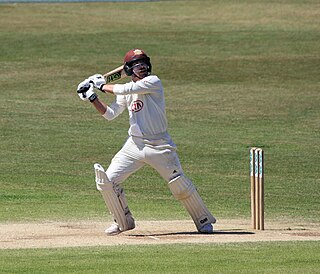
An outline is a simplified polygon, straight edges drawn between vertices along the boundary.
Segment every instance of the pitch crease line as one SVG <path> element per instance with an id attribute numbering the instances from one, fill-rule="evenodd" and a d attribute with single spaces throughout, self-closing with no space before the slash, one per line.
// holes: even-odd
<path id="1" fill-rule="evenodd" d="M 155 240 L 159 240 L 161 239 L 153 236 L 147 236 L 150 238 Z"/>

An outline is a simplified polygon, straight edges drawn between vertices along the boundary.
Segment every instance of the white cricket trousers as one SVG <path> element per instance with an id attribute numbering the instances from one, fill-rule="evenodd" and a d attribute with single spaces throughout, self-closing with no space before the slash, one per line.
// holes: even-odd
<path id="1" fill-rule="evenodd" d="M 130 136 L 121 149 L 114 157 L 111 162 L 111 163 L 106 172 L 109 181 L 117 185 L 120 184 L 132 174 L 138 170 L 146 164 L 150 165 L 152 167 L 168 182 L 179 175 L 184 174 L 176 151 L 176 146 L 168 133 L 155 140 L 151 140 L 138 137 Z"/>

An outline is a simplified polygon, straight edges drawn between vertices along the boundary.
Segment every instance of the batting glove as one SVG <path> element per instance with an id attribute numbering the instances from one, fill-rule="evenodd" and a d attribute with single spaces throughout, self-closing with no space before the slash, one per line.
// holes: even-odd
<path id="1" fill-rule="evenodd" d="M 95 88 L 96 88 L 102 91 L 103 85 L 107 84 L 106 83 L 105 79 L 104 78 L 101 74 L 96 74 L 92 76 L 91 76 L 88 78 L 91 84 L 92 83 L 94 87 Z"/>
<path id="2" fill-rule="evenodd" d="M 97 95 L 93 90 L 93 86 L 88 79 L 85 80 L 79 84 L 77 89 L 77 93 L 81 100 L 85 101 L 90 100 L 88 101 L 92 102 L 99 97 Z"/>
<path id="3" fill-rule="evenodd" d="M 88 89 L 89 91 L 90 85 L 90 81 L 91 80 L 87 79 L 83 81 L 78 85 L 77 90 L 78 93 L 82 93 L 87 91 Z"/>

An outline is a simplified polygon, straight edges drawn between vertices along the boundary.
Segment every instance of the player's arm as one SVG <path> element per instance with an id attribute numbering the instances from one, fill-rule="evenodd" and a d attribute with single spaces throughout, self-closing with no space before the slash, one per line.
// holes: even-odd
<path id="1" fill-rule="evenodd" d="M 99 100 L 98 96 L 96 99 L 91 102 L 92 104 L 101 115 L 104 115 L 106 113 L 108 106 L 106 104 Z"/>
<path id="2" fill-rule="evenodd" d="M 161 92 L 162 88 L 161 87 L 161 83 L 160 79 L 156 76 L 149 76 L 135 82 L 133 81 L 123 84 L 117 84 L 113 85 L 112 90 L 113 93 L 117 95 L 139 94 L 144 94 L 157 93 Z"/>
<path id="3" fill-rule="evenodd" d="M 116 100 L 109 105 L 107 105 L 103 102 L 97 98 L 91 102 L 92 104 L 103 117 L 108 120 L 112 120 L 118 116 L 125 110 L 126 106 L 126 102 L 124 98 L 125 97 L 117 96 Z"/>
<path id="4" fill-rule="evenodd" d="M 104 92 L 114 94 L 113 89 L 114 91 L 114 85 L 112 84 L 105 84 L 101 87 L 101 91 Z"/>
<path id="5" fill-rule="evenodd" d="M 123 112 L 126 107 L 126 102 L 124 98 L 125 97 L 117 96 L 117 97 L 115 101 L 109 106 L 103 102 L 99 99 L 97 94 L 95 93 L 93 89 L 94 85 L 90 79 L 90 77 L 82 82 L 78 85 L 77 92 L 80 98 L 81 99 L 85 101 L 90 101 L 92 104 L 102 116 L 108 120 L 112 120 L 113 119 Z"/>

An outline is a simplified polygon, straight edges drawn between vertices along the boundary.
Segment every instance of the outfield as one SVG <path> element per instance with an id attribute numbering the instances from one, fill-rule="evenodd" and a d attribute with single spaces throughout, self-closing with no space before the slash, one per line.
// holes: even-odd
<path id="1" fill-rule="evenodd" d="M 276 230 L 309 235 L 308 241 L 289 241 L 238 243 L 218 243 L 227 233 L 217 233 L 212 243 L 169 243 L 154 245 L 134 245 L 32 249 L 3 249 L 5 241 L 0 239 L 0 267 L 6 272 L 52 273 L 65 272 L 90 273 L 121 272 L 196 273 L 222 272 L 237 273 L 317 273 L 319 264 L 320 194 L 319 174 L 320 152 L 320 93 L 319 89 L 320 49 L 320 6 L 318 1 L 228 1 L 166 1 L 139 3 L 0 4 L 0 75 L 1 83 L 0 204 L 0 225 L 58 223 L 79 222 L 98 223 L 110 221 L 99 193 L 95 189 L 93 166 L 95 162 L 107 165 L 126 138 L 128 124 L 126 113 L 110 124 L 101 118 L 90 105 L 80 100 L 75 91 L 78 83 L 91 74 L 108 71 L 120 65 L 124 54 L 129 48 L 140 47 L 146 50 L 151 57 L 154 73 L 162 78 L 165 89 L 170 132 L 177 145 L 181 161 L 186 173 L 194 182 L 209 208 L 220 221 L 219 231 L 241 231 L 254 237 L 250 222 L 249 147 L 259 146 L 265 149 L 265 185 L 266 235 Z M 174 200 L 163 180 L 147 166 L 128 179 L 125 187 L 131 209 L 138 222 L 153 221 L 189 221 L 188 216 L 179 203 Z M 223 225 L 229 220 L 243 220 L 245 226 L 231 228 Z M 189 228 L 177 226 L 175 233 L 192 233 Z M 151 263 L 151 259 L 157 260 L 158 267 Z M 106 101 L 111 102 L 113 97 L 107 96 Z M 125 267 L 119 268 L 120 262 L 124 262 Z"/>

